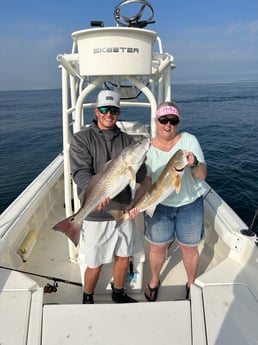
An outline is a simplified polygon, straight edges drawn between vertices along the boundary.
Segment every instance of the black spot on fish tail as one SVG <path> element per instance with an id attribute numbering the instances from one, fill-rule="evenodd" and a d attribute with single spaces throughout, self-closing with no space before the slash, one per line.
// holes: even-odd
<path id="1" fill-rule="evenodd" d="M 82 225 L 83 224 L 76 221 L 75 216 L 71 216 L 61 221 L 60 222 L 53 226 L 53 229 L 57 231 L 63 232 L 74 244 L 76 246 L 78 245 L 80 238 L 80 234 Z"/>

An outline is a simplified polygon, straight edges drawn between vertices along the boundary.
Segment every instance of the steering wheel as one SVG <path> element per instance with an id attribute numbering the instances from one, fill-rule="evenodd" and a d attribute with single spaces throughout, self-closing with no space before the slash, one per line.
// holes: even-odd
<path id="1" fill-rule="evenodd" d="M 117 25 L 122 26 L 135 27 L 142 28 L 148 25 L 149 24 L 156 22 L 152 20 L 154 15 L 154 11 L 151 5 L 148 1 L 142 0 L 127 0 L 120 3 L 115 7 L 114 13 L 115 21 L 119 24 Z M 141 8 L 135 16 L 129 17 L 122 15 L 121 16 L 120 10 L 126 5 L 132 4 L 133 3 L 137 3 L 142 4 Z M 148 19 L 140 21 L 141 18 L 144 12 L 145 8 L 146 8 L 150 11 L 150 15 Z"/>

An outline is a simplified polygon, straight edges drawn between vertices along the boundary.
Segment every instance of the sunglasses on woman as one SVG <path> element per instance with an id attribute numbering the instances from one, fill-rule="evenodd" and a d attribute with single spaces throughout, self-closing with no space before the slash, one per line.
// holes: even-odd
<path id="1" fill-rule="evenodd" d="M 162 125 L 164 125 L 168 124 L 169 121 L 171 125 L 176 126 L 180 121 L 178 117 L 169 118 L 165 116 L 161 116 L 163 117 L 159 117 L 158 120 Z"/>
<path id="2" fill-rule="evenodd" d="M 105 115 L 106 114 L 109 112 L 112 114 L 110 115 L 118 115 L 120 111 L 120 109 L 115 107 L 98 107 L 98 109 L 101 113 Z"/>

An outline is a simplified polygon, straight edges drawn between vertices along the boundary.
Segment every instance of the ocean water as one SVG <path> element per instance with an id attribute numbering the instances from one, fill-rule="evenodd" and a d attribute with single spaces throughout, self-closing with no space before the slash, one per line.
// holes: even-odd
<path id="1" fill-rule="evenodd" d="M 242 82 L 240 83 L 193 84 L 174 84 L 173 89 L 173 98 L 180 106 L 182 113 L 181 130 L 189 131 L 198 137 L 204 152 L 208 167 L 207 181 L 249 226 L 258 206 L 258 157 L 258 82 Z M 0 172 L 0 214 L 24 189 L 62 150 L 61 90 L 41 90 L 39 91 L 0 91 L 0 155 L 1 159 Z M 124 108 L 120 120 L 137 119 L 144 122 L 148 121 L 147 110 L 136 113 Z"/>

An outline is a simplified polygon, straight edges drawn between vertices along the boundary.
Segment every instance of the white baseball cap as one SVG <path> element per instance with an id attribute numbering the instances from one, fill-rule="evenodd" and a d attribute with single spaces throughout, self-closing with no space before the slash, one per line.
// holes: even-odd
<path id="1" fill-rule="evenodd" d="M 108 106 L 113 106 L 119 108 L 120 108 L 120 98 L 118 93 L 114 91 L 106 90 L 100 91 L 97 98 L 97 107 Z"/>

